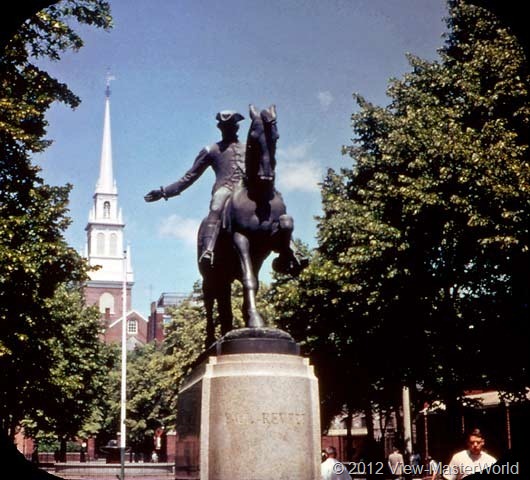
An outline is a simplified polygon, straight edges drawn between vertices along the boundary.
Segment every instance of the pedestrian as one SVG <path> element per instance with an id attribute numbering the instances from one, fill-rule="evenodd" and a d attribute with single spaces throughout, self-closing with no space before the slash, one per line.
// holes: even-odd
<path id="1" fill-rule="evenodd" d="M 477 427 L 467 435 L 467 449 L 460 451 L 453 455 L 447 468 L 444 468 L 443 477 L 447 480 L 460 480 L 468 476 L 479 472 L 492 465 L 496 462 L 496 458 L 483 451 L 485 440 L 483 435 Z"/>
<path id="2" fill-rule="evenodd" d="M 404 459 L 398 448 L 394 446 L 392 453 L 389 454 L 388 459 L 388 465 L 393 479 L 401 479 L 403 475 L 404 471 Z"/>
<path id="3" fill-rule="evenodd" d="M 337 453 L 335 447 L 329 446 L 324 451 L 327 457 L 321 465 L 321 480 L 351 480 L 351 477 L 348 472 L 347 466 L 343 465 L 341 462 L 336 459 Z"/>
<path id="4" fill-rule="evenodd" d="M 442 477 L 440 476 L 441 470 L 441 465 L 437 462 L 430 456 L 427 456 L 427 462 L 428 470 L 429 476 L 430 474 L 429 480 L 437 480 Z"/>
<path id="5" fill-rule="evenodd" d="M 325 449 L 322 449 L 321 452 L 321 463 L 323 463 L 328 457 L 328 456 Z"/>

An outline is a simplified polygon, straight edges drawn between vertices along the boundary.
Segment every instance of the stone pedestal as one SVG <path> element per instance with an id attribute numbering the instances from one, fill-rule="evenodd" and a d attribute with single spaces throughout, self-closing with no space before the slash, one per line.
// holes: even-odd
<path id="1" fill-rule="evenodd" d="M 245 338 L 249 331 L 228 334 L 191 374 L 182 386 L 179 396 L 178 427 L 180 450 L 177 454 L 176 467 L 176 478 L 194 478 L 202 480 L 320 480 L 320 434 L 318 384 L 308 360 L 298 355 L 298 348 L 290 337 L 278 338 L 278 331 L 263 334 L 264 329 L 250 338 Z"/>

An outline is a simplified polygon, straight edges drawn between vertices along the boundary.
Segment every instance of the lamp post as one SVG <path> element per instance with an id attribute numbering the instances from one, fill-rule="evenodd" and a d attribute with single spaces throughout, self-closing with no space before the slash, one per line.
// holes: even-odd
<path id="1" fill-rule="evenodd" d="M 427 459 L 429 456 L 429 442 L 428 421 L 428 405 L 426 405 L 423 412 L 424 418 L 424 429 L 425 449 L 425 454 L 424 458 Z"/>
<path id="2" fill-rule="evenodd" d="M 120 480 L 125 480 L 125 462 L 126 440 L 126 375 L 127 353 L 126 343 L 127 337 L 127 321 L 126 317 L 127 295 L 127 252 L 124 250 L 123 259 L 123 276 L 122 299 L 122 325 L 121 348 L 121 391 L 120 414 L 120 463 L 121 467 L 120 472 Z"/>

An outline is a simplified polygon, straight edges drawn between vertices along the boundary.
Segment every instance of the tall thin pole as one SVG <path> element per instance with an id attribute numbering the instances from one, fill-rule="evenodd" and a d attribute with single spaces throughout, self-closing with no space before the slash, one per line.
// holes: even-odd
<path id="1" fill-rule="evenodd" d="M 427 459 L 429 456 L 429 442 L 428 421 L 428 406 L 425 406 L 423 414 L 424 416 L 424 429 L 425 449 L 425 454 L 424 459 Z"/>
<path id="2" fill-rule="evenodd" d="M 512 449 L 512 441 L 511 426 L 511 422 L 510 407 L 508 403 L 505 403 L 506 411 L 506 423 L 507 443 L 508 449 Z"/>
<path id="3" fill-rule="evenodd" d="M 409 457 L 409 459 L 412 452 L 412 435 L 411 422 L 410 399 L 409 390 L 407 386 L 403 386 L 402 391 L 403 416 L 404 428 L 403 430 L 404 434 L 405 450 Z"/>
<path id="4" fill-rule="evenodd" d="M 121 349 L 121 386 L 120 419 L 120 462 L 121 464 L 120 479 L 125 480 L 125 462 L 126 440 L 126 376 L 127 354 L 126 342 L 127 338 L 127 269 L 127 252 L 124 250 L 123 259 L 123 276 L 122 299 L 122 326 Z"/>

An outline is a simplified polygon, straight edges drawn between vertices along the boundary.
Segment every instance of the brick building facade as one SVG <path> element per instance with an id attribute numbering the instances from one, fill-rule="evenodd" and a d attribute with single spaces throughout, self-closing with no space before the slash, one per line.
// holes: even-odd
<path id="1" fill-rule="evenodd" d="M 147 341 L 149 342 L 153 341 L 162 342 L 165 336 L 164 330 L 164 326 L 172 319 L 168 313 L 168 307 L 174 307 L 180 305 L 185 299 L 189 298 L 189 294 L 172 292 L 165 292 L 160 295 L 159 300 L 151 302 L 150 313 L 148 321 L 148 326 Z"/>

